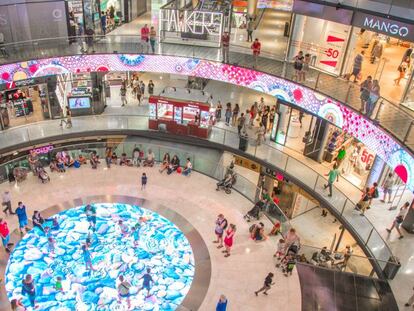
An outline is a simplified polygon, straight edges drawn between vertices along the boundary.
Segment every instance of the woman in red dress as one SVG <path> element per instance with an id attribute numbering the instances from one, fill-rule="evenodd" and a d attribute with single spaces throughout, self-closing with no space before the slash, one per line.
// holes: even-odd
<path id="1" fill-rule="evenodd" d="M 229 228 L 226 231 L 226 235 L 224 239 L 225 250 L 222 252 L 225 253 L 224 257 L 229 257 L 230 255 L 231 248 L 233 244 L 234 235 L 236 230 L 236 226 L 234 224 L 230 224 Z"/>

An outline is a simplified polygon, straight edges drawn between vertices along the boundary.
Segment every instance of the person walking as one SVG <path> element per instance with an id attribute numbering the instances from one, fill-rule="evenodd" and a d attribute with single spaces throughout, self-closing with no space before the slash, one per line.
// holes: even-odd
<path id="1" fill-rule="evenodd" d="M 142 52 L 144 53 L 148 53 L 148 49 L 149 35 L 150 31 L 147 24 L 146 24 L 141 28 L 140 33 L 141 31 L 141 40 Z"/>
<path id="2" fill-rule="evenodd" d="M 113 153 L 112 148 L 110 147 L 106 147 L 105 154 L 105 159 L 107 167 L 108 168 L 112 167 L 111 166 L 111 164 Z"/>
<path id="3" fill-rule="evenodd" d="M 220 121 L 222 112 L 222 105 L 220 101 L 218 101 L 216 107 L 216 117 L 217 121 Z"/>
<path id="4" fill-rule="evenodd" d="M 227 309 L 228 300 L 227 299 L 224 295 L 220 295 L 220 297 L 216 307 L 216 311 L 226 311 Z"/>
<path id="5" fill-rule="evenodd" d="M 146 186 L 148 179 L 146 173 L 144 173 L 146 172 L 142 173 L 141 182 L 141 190 L 143 190 L 147 187 Z"/>
<path id="6" fill-rule="evenodd" d="M 125 107 L 123 106 L 127 105 L 127 97 L 126 99 L 127 92 L 126 85 L 124 84 L 122 84 L 120 90 L 121 102 L 121 104 L 122 102 L 121 107 Z"/>
<path id="7" fill-rule="evenodd" d="M 241 113 L 241 115 L 237 120 L 237 125 L 238 133 L 240 136 L 241 132 L 241 131 L 245 124 L 246 118 L 245 119 L 245 114 L 243 113 Z"/>
<path id="8" fill-rule="evenodd" d="M 386 201 L 387 194 L 388 196 L 388 203 L 392 203 L 391 199 L 392 195 L 392 194 L 394 183 L 393 173 L 389 173 L 383 184 L 382 189 L 383 187 L 383 199 L 379 201 L 385 203 Z"/>
<path id="9" fill-rule="evenodd" d="M 252 42 L 253 40 L 254 23 L 253 19 L 251 18 L 249 18 L 246 29 L 247 31 L 247 42 Z"/>
<path id="10" fill-rule="evenodd" d="M 377 102 L 380 97 L 380 88 L 378 80 L 373 80 L 372 83 L 368 100 L 367 99 L 367 104 L 366 115 L 371 118 L 375 108 Z"/>
<path id="11" fill-rule="evenodd" d="M 293 61 L 294 71 L 295 69 L 295 74 L 293 78 L 295 80 L 298 82 L 300 82 L 302 78 L 302 73 L 304 60 L 303 51 L 299 51 L 299 53 L 294 57 Z"/>
<path id="12" fill-rule="evenodd" d="M 9 230 L 7 222 L 2 218 L 0 218 L 0 235 L 2 239 L 2 243 L 7 253 L 10 253 L 11 251 L 11 247 L 13 244 L 14 243 L 10 243 L 10 230 Z"/>
<path id="13" fill-rule="evenodd" d="M 263 291 L 264 296 L 265 295 L 269 295 L 267 293 L 267 291 L 271 289 L 271 286 L 275 284 L 273 281 L 274 274 L 270 272 L 266 277 L 264 283 L 263 287 L 261 288 L 257 291 L 255 291 L 255 295 L 258 296 L 258 292 L 259 293 Z"/>
<path id="14" fill-rule="evenodd" d="M 355 84 L 360 77 L 361 69 L 362 69 L 362 65 L 364 58 L 365 51 L 361 51 L 360 53 L 355 56 L 353 64 L 353 68 L 352 73 L 348 74 L 347 76 L 347 80 L 350 80 L 353 75 L 354 77 L 354 81 L 353 81 Z"/>
<path id="15" fill-rule="evenodd" d="M 232 126 L 235 126 L 236 124 L 236 120 L 237 122 L 238 115 L 240 111 L 239 105 L 236 102 L 234 109 L 233 107 L 232 116 Z"/>
<path id="16" fill-rule="evenodd" d="M 105 12 L 102 11 L 101 14 L 100 18 L 102 30 L 103 31 L 103 35 L 106 35 L 106 27 L 107 23 L 106 18 L 107 18 Z"/>
<path id="17" fill-rule="evenodd" d="M 398 68 L 399 76 L 395 79 L 394 80 L 394 85 L 398 86 L 400 85 L 400 81 L 405 77 L 408 66 L 407 62 L 403 61 Z"/>
<path id="18" fill-rule="evenodd" d="M 230 255 L 231 249 L 233 245 L 234 239 L 234 235 L 236 231 L 236 227 L 234 224 L 230 224 L 228 229 L 226 231 L 226 235 L 224 239 L 225 250 L 222 252 L 225 253 L 224 257 L 229 257 Z"/>
<path id="19" fill-rule="evenodd" d="M 90 245 L 90 241 L 86 241 L 86 243 L 82 245 L 81 249 L 82 249 L 84 261 L 85 263 L 85 269 L 95 271 L 92 264 L 92 258 L 91 254 L 89 250 Z"/>
<path id="20" fill-rule="evenodd" d="M 215 223 L 215 232 L 217 239 L 212 243 L 216 243 L 220 244 L 216 247 L 218 248 L 222 248 L 223 246 L 223 237 L 224 231 L 227 227 L 227 225 L 228 223 L 223 214 L 219 214 Z"/>
<path id="21" fill-rule="evenodd" d="M 34 281 L 31 274 L 27 274 L 22 282 L 22 292 L 21 290 L 22 295 L 27 295 L 30 302 L 32 308 L 36 309 L 37 308 L 36 303 L 36 293 Z"/>
<path id="22" fill-rule="evenodd" d="M 226 30 L 222 36 L 221 41 L 222 39 L 222 49 L 223 63 L 229 63 L 229 52 L 230 40 L 230 36 L 228 32 Z"/>
<path id="23" fill-rule="evenodd" d="M 363 216 L 365 212 L 369 207 L 370 203 L 370 199 L 371 199 L 369 194 L 370 192 L 370 188 L 368 187 L 366 187 L 364 192 L 362 194 L 361 198 L 357 204 L 355 209 L 359 210 L 360 211 L 360 215 Z"/>
<path id="24" fill-rule="evenodd" d="M 337 183 L 339 180 L 340 172 L 339 172 L 337 164 L 335 163 L 333 167 L 328 173 L 324 175 L 328 177 L 328 179 L 327 184 L 324 185 L 324 189 L 329 188 L 329 197 L 332 197 L 332 187 L 336 179 Z"/>
<path id="25" fill-rule="evenodd" d="M 226 107 L 225 116 L 225 123 L 228 127 L 230 124 L 230 122 L 232 114 L 231 103 L 227 103 Z"/>
<path id="26" fill-rule="evenodd" d="M 258 147 L 259 146 L 260 146 L 263 140 L 264 142 L 265 140 L 265 136 L 266 130 L 263 124 L 261 123 L 260 122 L 258 129 L 256 133 L 257 137 L 256 142 Z"/>
<path id="27" fill-rule="evenodd" d="M 138 83 L 138 86 L 136 88 L 136 96 L 138 101 L 138 105 L 141 105 L 141 102 L 142 94 L 140 85 Z"/>
<path id="28" fill-rule="evenodd" d="M 155 86 L 152 80 L 149 80 L 148 87 L 148 92 L 150 96 L 154 94 L 154 88 Z"/>
<path id="29" fill-rule="evenodd" d="M 147 296 L 145 297 L 149 297 L 150 296 L 151 284 L 151 283 L 155 283 L 154 282 L 150 273 L 151 273 L 151 269 L 149 268 L 147 268 L 145 273 L 142 278 L 143 280 L 143 282 L 142 289 L 146 289 L 147 291 Z"/>
<path id="30" fill-rule="evenodd" d="M 406 308 L 407 307 L 412 306 L 414 307 L 414 292 L 407 301 L 407 303 L 405 303 Z M 414 286 L 413 289 L 414 291 Z"/>
<path id="31" fill-rule="evenodd" d="M 252 42 L 251 48 L 253 53 L 254 61 L 254 68 L 258 67 L 257 66 L 258 58 L 260 54 L 261 50 L 261 44 L 258 38 L 257 37 L 253 43 Z"/>
<path id="32" fill-rule="evenodd" d="M 25 229 L 27 233 L 29 231 L 28 224 L 28 220 L 26 210 L 26 208 L 20 200 L 16 209 L 15 214 L 17 214 L 19 225 L 20 234 L 23 235 L 23 229 Z"/>
<path id="33" fill-rule="evenodd" d="M 150 44 L 152 53 L 154 54 L 155 52 L 156 36 L 156 31 L 154 27 L 152 25 L 150 31 L 149 36 Z"/>
<path id="34" fill-rule="evenodd" d="M 119 279 L 119 284 L 117 288 L 118 290 L 118 301 L 121 305 L 121 300 L 122 298 L 126 298 L 128 307 L 128 309 L 131 309 L 130 292 L 131 284 L 126 280 L 125 279 L 123 275 L 120 275 L 118 279 Z"/>
<path id="35" fill-rule="evenodd" d="M 3 213 L 5 213 L 6 217 L 8 212 L 10 216 L 11 215 L 16 214 L 12 211 L 11 204 L 11 195 L 9 191 L 7 190 L 3 193 L 2 200 L 2 206 L 6 208 L 4 210 L 3 208 Z"/>
<path id="36" fill-rule="evenodd" d="M 390 232 L 395 228 L 399 234 L 399 239 L 401 239 L 404 237 L 402 233 L 401 232 L 400 227 L 403 221 L 408 209 L 410 205 L 409 201 L 408 203 L 407 201 L 403 206 L 402 205 L 398 214 L 394 220 L 391 227 L 392 228 L 386 229 L 388 233 L 392 233 Z"/>
<path id="37" fill-rule="evenodd" d="M 361 106 L 360 110 L 363 114 L 367 113 L 368 107 L 368 103 L 372 86 L 372 77 L 368 75 L 367 79 L 362 82 L 360 86 L 360 92 Z"/>

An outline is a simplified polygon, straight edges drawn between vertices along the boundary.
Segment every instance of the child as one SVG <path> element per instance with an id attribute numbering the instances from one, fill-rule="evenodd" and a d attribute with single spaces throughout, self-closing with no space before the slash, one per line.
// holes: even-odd
<path id="1" fill-rule="evenodd" d="M 55 248 L 55 241 L 52 237 L 48 237 L 48 249 L 51 254 L 54 254 Z"/>
<path id="2" fill-rule="evenodd" d="M 280 239 L 277 245 L 277 250 L 273 257 L 276 257 L 278 261 L 279 260 L 280 260 L 285 253 L 286 244 L 284 239 Z"/>
<path id="3" fill-rule="evenodd" d="M 285 267 L 285 275 L 287 278 L 290 274 L 291 277 L 293 269 L 296 263 L 295 257 L 292 255 L 290 255 L 287 260 Z"/>
<path id="4" fill-rule="evenodd" d="M 119 220 L 118 223 L 119 227 L 120 225 L 121 232 L 123 237 L 126 237 L 128 234 L 128 226 L 125 224 L 124 224 L 122 220 Z"/>
<path id="5" fill-rule="evenodd" d="M 92 259 L 91 254 L 89 250 L 90 242 L 86 242 L 82 247 L 83 255 L 85 263 L 85 266 L 86 270 L 95 270 L 92 265 Z"/>
<path id="6" fill-rule="evenodd" d="M 141 179 L 141 190 L 144 190 L 146 187 L 147 182 L 148 178 L 147 179 L 146 173 L 143 173 Z"/>
<path id="7" fill-rule="evenodd" d="M 139 221 L 131 230 L 133 238 L 134 247 L 136 248 L 138 246 L 139 242 L 139 238 L 141 226 L 141 222 Z M 140 221 L 141 219 L 143 217 L 140 217 Z"/>
<path id="8" fill-rule="evenodd" d="M 59 226 L 60 228 L 57 217 L 53 217 L 52 222 L 52 229 L 55 230 L 59 230 Z"/>
<path id="9" fill-rule="evenodd" d="M 145 297 L 149 297 L 150 296 L 151 282 L 153 282 L 153 280 L 150 274 L 151 270 L 150 268 L 147 268 L 146 273 L 144 274 L 142 278 L 143 280 L 143 284 L 142 289 L 146 289 L 147 291 L 147 296 Z"/>
<path id="10" fill-rule="evenodd" d="M 63 292 L 62 279 L 62 277 L 58 276 L 56 280 L 55 287 L 56 290 L 62 292 Z"/>

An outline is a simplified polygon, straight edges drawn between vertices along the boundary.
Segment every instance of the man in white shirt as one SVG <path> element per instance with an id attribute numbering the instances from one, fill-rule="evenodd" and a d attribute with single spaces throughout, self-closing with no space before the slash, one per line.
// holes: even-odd
<path id="1" fill-rule="evenodd" d="M 11 204 L 11 196 L 9 191 L 5 191 L 3 194 L 2 199 L 2 205 L 6 208 L 2 211 L 7 215 L 7 211 L 8 211 L 10 215 L 16 214 L 12 211 Z"/>

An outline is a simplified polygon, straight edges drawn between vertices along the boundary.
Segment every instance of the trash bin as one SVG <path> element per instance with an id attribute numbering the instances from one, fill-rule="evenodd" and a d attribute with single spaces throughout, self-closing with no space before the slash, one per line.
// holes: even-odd
<path id="1" fill-rule="evenodd" d="M 248 140 L 247 136 L 241 135 L 239 137 L 239 150 L 244 151 L 248 150 L 247 149 L 248 144 Z"/>
<path id="2" fill-rule="evenodd" d="M 394 279 L 394 278 L 398 271 L 401 266 L 399 259 L 393 256 L 391 256 L 385 266 L 383 270 L 383 272 L 386 278 L 390 280 Z"/>

